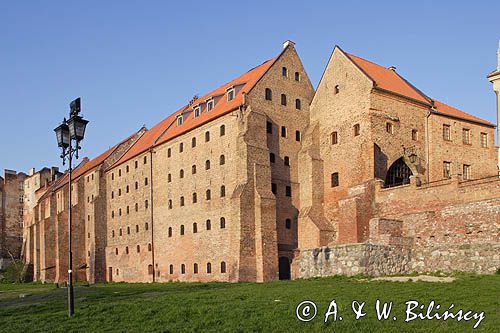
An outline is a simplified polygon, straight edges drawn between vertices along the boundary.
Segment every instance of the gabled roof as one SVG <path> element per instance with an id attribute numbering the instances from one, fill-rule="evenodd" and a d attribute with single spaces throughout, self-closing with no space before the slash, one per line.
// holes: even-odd
<path id="1" fill-rule="evenodd" d="M 457 118 L 482 124 L 489 126 L 496 126 L 490 122 L 482 119 L 428 97 L 422 92 L 394 70 L 390 69 L 349 53 L 343 52 L 364 74 L 374 82 L 375 88 L 381 89 L 425 104 L 430 107 L 432 112 L 443 115 Z"/>
<path id="2" fill-rule="evenodd" d="M 249 92 L 260 79 L 285 50 L 283 50 L 278 56 L 273 58 L 250 70 L 244 74 L 208 93 L 200 97 L 196 97 L 188 104 L 178 110 L 150 129 L 113 165 L 109 169 L 117 166 L 157 145 L 159 145 L 208 122 L 237 109 L 244 104 L 244 94 Z M 193 106 L 200 104 L 213 97 L 225 94 L 226 90 L 235 85 L 240 85 L 232 101 L 228 101 L 224 95 L 215 104 L 213 109 L 209 112 L 203 111 L 199 117 L 194 118 Z M 179 114 L 184 114 L 182 125 L 177 126 L 176 119 Z"/>

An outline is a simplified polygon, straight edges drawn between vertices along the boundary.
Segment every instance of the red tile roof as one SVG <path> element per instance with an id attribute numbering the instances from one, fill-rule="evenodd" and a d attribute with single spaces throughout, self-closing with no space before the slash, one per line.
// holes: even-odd
<path id="1" fill-rule="evenodd" d="M 345 53 L 358 68 L 359 68 L 375 83 L 376 87 L 413 99 L 426 104 L 430 106 L 434 105 L 434 111 L 446 115 L 484 124 L 490 126 L 496 126 L 492 123 L 440 102 L 432 99 L 427 96 L 402 77 L 395 71 L 354 55 L 347 53 Z"/>
<path id="2" fill-rule="evenodd" d="M 140 154 L 154 146 L 161 144 L 172 139 L 197 127 L 236 109 L 244 103 L 243 93 L 248 93 L 279 56 L 277 56 L 248 71 L 244 74 L 212 91 L 202 96 L 195 99 L 172 114 L 146 132 L 110 169 Z M 182 125 L 177 126 L 176 121 L 177 116 L 187 110 L 192 110 L 192 107 L 212 97 L 224 94 L 229 87 L 242 84 L 232 101 L 227 101 L 226 96 L 222 96 L 211 111 L 207 112 L 205 108 L 199 117 L 194 118 L 194 111 L 184 116 Z"/>

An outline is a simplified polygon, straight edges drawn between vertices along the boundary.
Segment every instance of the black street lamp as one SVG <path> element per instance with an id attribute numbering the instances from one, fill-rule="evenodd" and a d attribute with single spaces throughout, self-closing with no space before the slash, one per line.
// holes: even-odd
<path id="1" fill-rule="evenodd" d="M 69 165 L 68 171 L 69 175 L 69 190 L 68 235 L 69 240 L 68 259 L 68 311 L 69 317 L 72 317 L 74 313 L 74 296 L 72 278 L 72 193 L 72 160 L 74 153 L 77 160 L 78 158 L 78 152 L 81 148 L 79 144 L 84 138 L 85 131 L 88 121 L 78 115 L 81 109 L 81 99 L 78 98 L 70 103 L 70 117 L 67 121 L 65 117 L 63 122 L 57 127 L 55 129 L 58 145 L 62 150 L 61 156 L 64 166 L 66 159 L 68 159 Z"/>

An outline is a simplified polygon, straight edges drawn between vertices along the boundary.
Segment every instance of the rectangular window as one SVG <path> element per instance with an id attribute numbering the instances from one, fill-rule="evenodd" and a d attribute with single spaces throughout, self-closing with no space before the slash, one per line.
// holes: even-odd
<path id="1" fill-rule="evenodd" d="M 412 140 L 414 141 L 418 141 L 418 131 L 415 129 L 413 129 L 412 132 Z"/>
<path id="2" fill-rule="evenodd" d="M 275 163 L 275 154 L 274 153 L 270 153 L 270 163 Z"/>
<path id="3" fill-rule="evenodd" d="M 297 130 L 296 133 L 296 141 L 301 141 L 301 135 L 300 131 Z"/>
<path id="4" fill-rule="evenodd" d="M 214 107 L 214 102 L 215 101 L 211 100 L 207 102 L 207 112 L 211 111 Z"/>
<path id="5" fill-rule="evenodd" d="M 450 178 L 451 176 L 451 162 L 448 162 L 444 161 L 443 164 L 443 177 L 446 178 Z"/>
<path id="6" fill-rule="evenodd" d="M 281 129 L 281 136 L 286 138 L 287 134 L 287 131 L 285 126 L 282 126 Z"/>
<path id="7" fill-rule="evenodd" d="M 287 197 L 291 197 L 292 195 L 292 193 L 291 186 L 286 186 L 285 189 L 285 194 Z"/>
<path id="8" fill-rule="evenodd" d="M 393 134 L 393 124 L 388 122 L 386 124 L 386 132 L 390 134 Z"/>
<path id="9" fill-rule="evenodd" d="M 463 143 L 464 144 L 471 144 L 470 135 L 470 130 L 468 129 L 463 129 L 462 133 Z"/>
<path id="10" fill-rule="evenodd" d="M 184 116 L 181 115 L 177 116 L 177 126 L 178 126 L 182 125 L 183 121 L 183 117 Z"/>
<path id="11" fill-rule="evenodd" d="M 201 107 L 198 106 L 194 108 L 194 118 L 196 118 L 200 116 L 201 114 Z"/>
<path id="12" fill-rule="evenodd" d="M 471 166 L 466 164 L 464 164 L 463 167 L 463 179 L 466 180 L 470 180 L 471 178 Z"/>
<path id="13" fill-rule="evenodd" d="M 233 100 L 235 95 L 235 91 L 234 88 L 231 88 L 231 89 L 227 91 L 227 100 L 229 101 Z"/>
<path id="14" fill-rule="evenodd" d="M 273 128 L 272 123 L 269 121 L 267 121 L 266 126 L 266 131 L 268 134 L 272 134 Z"/>
<path id="15" fill-rule="evenodd" d="M 272 183 L 271 186 L 272 193 L 276 195 L 277 193 L 277 185 L 274 183 Z"/>
<path id="16" fill-rule="evenodd" d="M 353 127 L 354 136 L 359 136 L 360 134 L 360 126 L 359 124 L 355 124 Z"/>
<path id="17" fill-rule="evenodd" d="M 483 148 L 487 148 L 488 146 L 488 137 L 487 133 L 482 133 L 480 134 L 481 146 Z"/>
<path id="18" fill-rule="evenodd" d="M 331 144 L 334 145 L 338 143 L 338 133 L 335 131 L 331 133 Z"/>
<path id="19" fill-rule="evenodd" d="M 443 124 L 443 139 L 447 141 L 451 141 L 451 134 L 450 125 Z"/>
<path id="20" fill-rule="evenodd" d="M 339 186 L 339 173 L 337 172 L 331 174 L 331 187 L 335 187 Z"/>

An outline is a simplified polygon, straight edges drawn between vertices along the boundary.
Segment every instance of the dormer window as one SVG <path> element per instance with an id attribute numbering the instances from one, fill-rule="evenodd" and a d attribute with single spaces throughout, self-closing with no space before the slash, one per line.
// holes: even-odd
<path id="1" fill-rule="evenodd" d="M 182 115 L 178 115 L 177 118 L 177 126 L 179 126 L 183 124 L 183 115 L 181 114 Z"/>
<path id="2" fill-rule="evenodd" d="M 194 110 L 194 118 L 196 118 L 200 116 L 201 114 L 201 107 L 199 106 L 195 106 L 193 110 Z"/>
<path id="3" fill-rule="evenodd" d="M 211 111 L 214 107 L 214 102 L 212 98 L 211 100 L 207 101 L 207 112 Z"/>
<path id="4" fill-rule="evenodd" d="M 232 87 L 227 90 L 227 100 L 228 102 L 234 99 L 235 95 L 235 89 Z"/>

